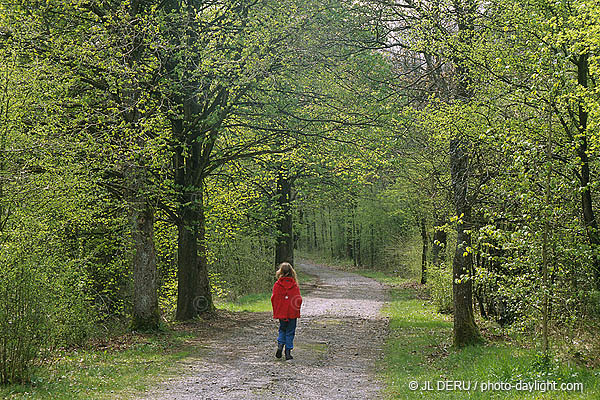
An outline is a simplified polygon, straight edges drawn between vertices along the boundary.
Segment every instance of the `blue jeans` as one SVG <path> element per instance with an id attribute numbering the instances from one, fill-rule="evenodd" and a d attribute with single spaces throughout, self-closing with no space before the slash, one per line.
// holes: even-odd
<path id="1" fill-rule="evenodd" d="M 293 342 L 295 334 L 297 319 L 290 319 L 287 321 L 280 319 L 279 335 L 277 340 L 279 344 L 284 344 L 287 350 L 293 349 Z"/>

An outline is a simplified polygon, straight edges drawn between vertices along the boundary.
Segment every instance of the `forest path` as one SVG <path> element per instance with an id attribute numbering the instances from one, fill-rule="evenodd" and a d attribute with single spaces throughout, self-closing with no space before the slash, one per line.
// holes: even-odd
<path id="1" fill-rule="evenodd" d="M 385 303 L 385 287 L 376 281 L 353 273 L 340 271 L 307 262 L 298 262 L 296 268 L 317 277 L 316 284 L 301 286 L 303 302 L 292 354 L 295 359 L 288 361 L 275 358 L 278 323 L 270 313 L 240 313 L 215 336 L 201 342 L 200 357 L 183 361 L 182 374 L 171 378 L 155 389 L 144 394 L 143 399 L 245 399 L 378 399 L 383 385 L 375 375 L 376 362 L 383 356 L 383 345 L 388 329 L 388 321 L 379 311 Z"/>

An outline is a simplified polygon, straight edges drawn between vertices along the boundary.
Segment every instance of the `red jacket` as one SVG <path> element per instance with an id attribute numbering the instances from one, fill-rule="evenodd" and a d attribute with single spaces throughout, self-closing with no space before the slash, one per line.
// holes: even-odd
<path id="1" fill-rule="evenodd" d="M 295 280 L 291 277 L 282 277 L 273 285 L 273 292 L 271 299 L 273 310 L 273 318 L 286 320 L 300 317 L 300 311 L 302 300 L 299 288 Z"/>

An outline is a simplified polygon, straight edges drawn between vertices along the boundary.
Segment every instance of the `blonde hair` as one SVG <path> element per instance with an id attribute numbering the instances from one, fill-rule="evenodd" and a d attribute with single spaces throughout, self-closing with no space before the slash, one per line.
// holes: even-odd
<path id="1" fill-rule="evenodd" d="M 276 273 L 276 278 L 278 279 L 282 277 L 292 277 L 296 282 L 297 280 L 297 275 L 291 264 L 287 262 L 284 262 L 279 265 L 279 268 Z"/>

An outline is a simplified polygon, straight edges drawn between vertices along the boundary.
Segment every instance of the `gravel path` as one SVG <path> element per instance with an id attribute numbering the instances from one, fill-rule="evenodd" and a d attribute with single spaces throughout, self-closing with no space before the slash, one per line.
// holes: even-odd
<path id="1" fill-rule="evenodd" d="M 185 373 L 166 381 L 157 389 L 144 394 L 143 399 L 248 399 L 378 399 L 383 385 L 375 376 L 375 362 L 383 356 L 382 348 L 387 332 L 387 320 L 380 315 L 380 309 L 385 301 L 385 288 L 378 282 L 352 273 L 344 272 L 306 262 L 299 262 L 295 268 L 317 277 L 317 282 L 312 287 L 300 285 L 304 300 L 297 328 L 292 360 L 275 359 L 276 339 L 278 322 L 272 319 L 270 313 L 242 313 L 236 316 L 236 320 L 208 342 L 203 341 L 199 359 L 184 360 L 182 367 Z"/>

